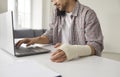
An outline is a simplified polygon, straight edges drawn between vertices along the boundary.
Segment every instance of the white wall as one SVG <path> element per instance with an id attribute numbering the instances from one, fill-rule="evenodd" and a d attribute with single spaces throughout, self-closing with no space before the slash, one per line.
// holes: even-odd
<path id="1" fill-rule="evenodd" d="M 45 1 L 43 0 L 32 0 L 32 29 L 41 29 L 42 27 L 42 1 Z"/>
<path id="2" fill-rule="evenodd" d="M 105 44 L 104 52 L 116 52 L 120 53 L 120 44 L 119 46 L 120 42 L 120 0 L 79 0 L 80 2 L 81 3 L 90 7 L 96 12 L 98 17 L 101 24 L 102 29 L 104 37 L 104 46 Z M 50 16 L 49 18 L 50 13 L 49 15 L 50 11 L 50 0 L 44 0 L 44 5 L 43 3 L 44 7 L 43 5 L 44 8 L 43 13 L 44 14 L 43 21 L 44 28 L 48 28 L 45 26 L 48 26 L 50 19 L 49 21 Z"/>
<path id="3" fill-rule="evenodd" d="M 43 23 L 42 21 L 43 25 L 43 28 L 48 28 L 50 26 L 48 26 L 50 21 L 52 20 L 50 20 L 51 16 L 50 18 L 51 12 L 51 0 L 43 0 L 43 18 L 42 16 Z"/>
<path id="4" fill-rule="evenodd" d="M 0 0 L 0 13 L 7 11 L 7 0 Z"/>

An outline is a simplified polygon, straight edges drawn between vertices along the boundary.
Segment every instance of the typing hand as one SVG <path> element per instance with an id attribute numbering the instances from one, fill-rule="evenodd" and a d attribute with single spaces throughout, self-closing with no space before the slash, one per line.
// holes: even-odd
<path id="1" fill-rule="evenodd" d="M 15 48 L 19 48 L 23 43 L 27 45 L 25 46 L 29 46 L 35 43 L 36 43 L 37 39 L 33 38 L 25 38 L 25 39 L 18 41 L 15 46 L 17 47 Z"/>

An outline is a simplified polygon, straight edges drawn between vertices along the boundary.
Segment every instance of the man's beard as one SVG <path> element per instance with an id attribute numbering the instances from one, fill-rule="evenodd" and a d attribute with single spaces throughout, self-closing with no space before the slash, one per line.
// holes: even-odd
<path id="1" fill-rule="evenodd" d="M 63 10 L 59 10 L 57 7 L 57 16 L 65 16 L 65 11 Z"/>

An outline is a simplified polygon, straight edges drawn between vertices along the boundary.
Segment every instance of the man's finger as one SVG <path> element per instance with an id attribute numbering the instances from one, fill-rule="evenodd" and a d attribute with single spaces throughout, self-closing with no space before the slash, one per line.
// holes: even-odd
<path id="1" fill-rule="evenodd" d="M 30 41 L 29 44 L 28 42 L 26 46 L 30 46 L 30 45 L 34 44 L 33 41 Z"/>
<path id="2" fill-rule="evenodd" d="M 66 57 L 62 57 L 62 58 L 55 60 L 51 60 L 54 62 L 58 62 L 56 63 L 62 62 L 66 60 Z"/>
<path id="3" fill-rule="evenodd" d="M 59 48 L 58 50 L 52 53 L 51 56 L 53 56 L 57 54 L 57 53 L 61 51 Z"/>
<path id="4" fill-rule="evenodd" d="M 21 39 L 16 45 L 16 47 L 20 47 L 22 43 L 24 43 L 23 39 L 22 41 Z"/>
<path id="5" fill-rule="evenodd" d="M 60 46 L 61 44 L 62 43 L 58 43 L 56 44 L 55 44 L 54 48 L 56 48 Z"/>
<path id="6" fill-rule="evenodd" d="M 51 57 L 52 60 L 55 60 L 63 56 L 64 55 L 66 54 L 62 51 L 61 51 L 52 56 Z"/>

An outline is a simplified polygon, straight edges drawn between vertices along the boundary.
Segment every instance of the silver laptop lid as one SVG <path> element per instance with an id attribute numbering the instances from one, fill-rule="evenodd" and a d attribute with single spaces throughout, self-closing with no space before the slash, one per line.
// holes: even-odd
<path id="1" fill-rule="evenodd" d="M 0 14 L 0 47 L 1 49 L 10 53 L 13 55 L 14 55 L 14 47 L 13 34 L 13 15 L 12 11 L 10 11 Z"/>

